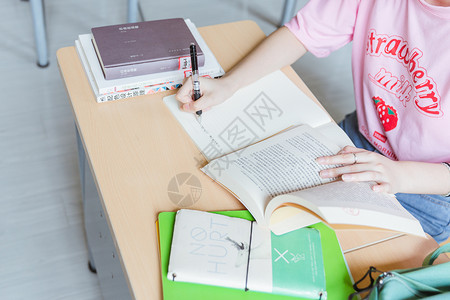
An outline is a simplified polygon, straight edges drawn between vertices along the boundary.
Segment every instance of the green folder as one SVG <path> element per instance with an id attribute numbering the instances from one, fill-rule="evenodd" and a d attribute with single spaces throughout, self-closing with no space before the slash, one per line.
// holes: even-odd
<path id="1" fill-rule="evenodd" d="M 174 282 L 166 278 L 167 274 L 173 230 L 176 212 L 161 212 L 158 217 L 158 229 L 160 245 L 161 263 L 161 271 L 163 291 L 163 296 L 165 300 L 175 300 L 182 299 L 186 300 L 195 299 L 213 299 L 217 300 L 242 299 L 262 299 L 267 300 L 274 299 L 278 300 L 299 299 L 301 298 L 259 292 L 249 291 L 213 286 L 181 282 Z M 349 294 L 353 293 L 352 283 L 344 257 L 338 241 L 334 231 L 323 223 L 319 223 L 309 227 L 318 229 L 321 235 L 322 251 L 324 258 L 324 262 L 327 293 L 327 299 L 347 299 Z M 237 217 L 249 220 L 254 220 L 249 211 L 222 211 L 217 213 L 233 217 Z"/>

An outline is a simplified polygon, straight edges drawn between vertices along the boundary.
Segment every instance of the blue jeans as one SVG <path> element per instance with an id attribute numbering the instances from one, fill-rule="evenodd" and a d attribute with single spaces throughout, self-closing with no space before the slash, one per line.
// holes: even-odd
<path id="1" fill-rule="evenodd" d="M 447 240 L 450 235 L 450 197 L 446 197 L 438 195 L 424 194 L 413 194 L 397 193 L 396 196 L 401 205 L 411 213 L 421 224 L 424 231 L 430 235 L 439 243 Z M 358 130 L 358 125 L 356 112 L 347 115 L 343 121 L 339 125 L 347 134 L 354 143 L 356 147 L 379 153 L 381 153 L 373 147 Z"/>

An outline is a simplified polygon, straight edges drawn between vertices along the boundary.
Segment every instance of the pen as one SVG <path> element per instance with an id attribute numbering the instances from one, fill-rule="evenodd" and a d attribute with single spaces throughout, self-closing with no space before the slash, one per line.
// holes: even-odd
<path id="1" fill-rule="evenodd" d="M 196 49 L 196 45 L 193 43 L 191 43 L 190 46 L 191 65 L 192 73 L 193 94 L 193 99 L 194 101 L 198 100 L 201 96 L 200 89 L 200 85 L 198 71 L 197 53 Z M 201 122 L 201 118 L 202 112 L 201 110 L 197 111 L 196 110 L 196 115 L 198 122 Z"/>

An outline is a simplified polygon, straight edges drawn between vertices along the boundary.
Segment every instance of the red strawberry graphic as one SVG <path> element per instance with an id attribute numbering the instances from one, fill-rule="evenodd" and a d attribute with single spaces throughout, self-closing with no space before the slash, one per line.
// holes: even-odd
<path id="1" fill-rule="evenodd" d="M 393 129 L 397 126 L 398 118 L 396 110 L 391 106 L 386 104 L 382 98 L 378 97 L 373 97 L 372 100 L 373 100 L 378 112 L 380 120 L 381 121 L 385 131 L 389 131 Z"/>

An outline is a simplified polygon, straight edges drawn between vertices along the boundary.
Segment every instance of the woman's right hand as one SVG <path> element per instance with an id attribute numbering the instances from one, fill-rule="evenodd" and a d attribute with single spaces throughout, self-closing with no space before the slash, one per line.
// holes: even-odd
<path id="1" fill-rule="evenodd" d="M 193 113 L 199 110 L 206 110 L 211 107 L 222 103 L 233 95 L 238 89 L 248 85 L 266 75 L 283 67 L 291 64 L 307 52 L 306 48 L 288 28 L 282 27 L 274 32 L 262 42 L 235 66 L 220 79 L 199 78 L 202 96 L 195 103 L 192 99 L 192 81 L 191 77 L 186 80 L 176 95 L 176 99 L 182 103 L 181 108 L 182 110 Z"/>
<path id="2" fill-rule="evenodd" d="M 214 79 L 199 77 L 201 96 L 197 101 L 193 101 L 192 96 L 193 89 L 192 84 L 192 77 L 188 77 L 185 81 L 177 93 L 176 98 L 181 104 L 181 108 L 183 111 L 195 113 L 196 111 L 208 109 L 223 102 L 232 96 L 237 89 L 234 89 L 225 78 Z"/>

